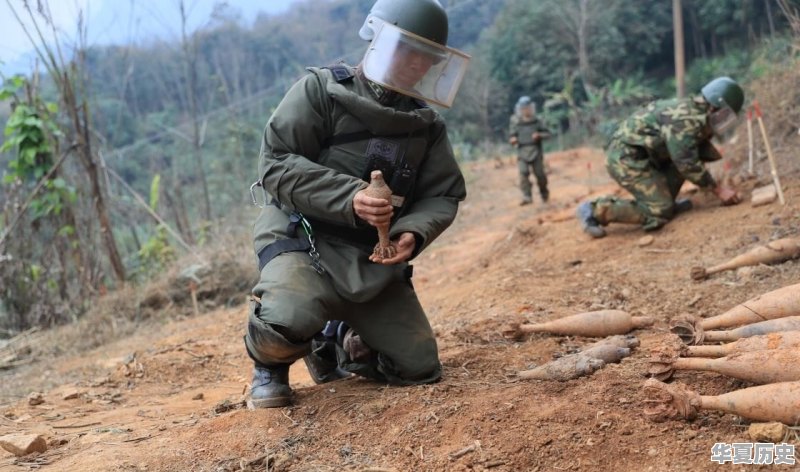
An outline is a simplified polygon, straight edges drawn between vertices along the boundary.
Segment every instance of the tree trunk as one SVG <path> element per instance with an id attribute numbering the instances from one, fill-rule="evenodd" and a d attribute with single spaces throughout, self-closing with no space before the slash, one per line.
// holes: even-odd
<path id="1" fill-rule="evenodd" d="M 578 44 L 578 55 L 579 69 L 581 74 L 583 85 L 587 90 L 592 90 L 592 73 L 589 61 L 588 44 L 588 30 L 587 26 L 588 22 L 588 4 L 589 0 L 580 0 L 577 34 Z"/>
<path id="2" fill-rule="evenodd" d="M 94 204 L 101 230 L 101 234 L 106 246 L 111 266 L 118 281 L 123 282 L 126 280 L 124 264 L 118 250 L 109 216 L 103 191 L 100 181 L 100 177 L 97 164 L 92 154 L 91 145 L 88 134 L 89 126 L 89 121 L 87 105 L 84 101 L 82 104 L 83 124 L 82 132 L 83 136 L 82 142 L 78 149 L 78 153 L 82 155 L 82 160 L 86 168 L 89 178 Z"/>
<path id="3" fill-rule="evenodd" d="M 80 288 L 79 293 L 82 297 L 94 289 L 92 282 L 89 277 L 90 269 L 90 264 L 89 260 L 84 253 L 84 245 L 80 238 L 79 227 L 73 209 L 71 205 L 66 205 L 63 214 L 65 224 L 73 227 L 73 231 L 66 236 L 66 247 L 72 246 L 74 248 L 68 251 L 71 257 L 80 281 Z"/>
<path id="4" fill-rule="evenodd" d="M 701 28 L 694 8 L 689 8 L 691 27 L 695 51 L 695 57 L 707 58 L 707 54 Z"/>
<path id="5" fill-rule="evenodd" d="M 681 0 L 673 0 L 673 6 L 674 54 L 675 68 L 676 90 L 677 97 L 681 98 L 685 96 L 685 70 L 684 45 L 683 18 Z"/>
<path id="6" fill-rule="evenodd" d="M 186 65 L 186 73 L 188 80 L 188 86 L 187 90 L 193 133 L 193 152 L 195 160 L 203 194 L 203 218 L 207 221 L 211 221 L 211 208 L 207 180 L 203 162 L 198 118 L 197 95 L 197 69 L 196 65 L 197 53 L 196 43 L 193 35 L 192 43 L 190 46 L 186 31 L 187 21 L 185 7 L 183 0 L 180 1 L 180 9 L 182 25 L 182 41 Z"/>
<path id="7" fill-rule="evenodd" d="M 775 29 L 773 15 L 771 6 L 772 0 L 763 0 L 766 6 L 768 23 L 770 32 L 770 37 L 775 37 Z"/>

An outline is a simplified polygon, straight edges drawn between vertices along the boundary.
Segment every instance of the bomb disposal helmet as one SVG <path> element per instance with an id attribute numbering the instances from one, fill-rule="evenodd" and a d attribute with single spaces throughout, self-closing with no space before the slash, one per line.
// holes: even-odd
<path id="1" fill-rule="evenodd" d="M 363 72 L 368 79 L 397 92 L 447 107 L 451 107 L 471 56 L 447 46 L 448 30 L 448 19 L 445 10 L 437 0 L 378 0 L 373 6 L 359 32 L 360 37 L 371 42 L 362 62 Z"/>

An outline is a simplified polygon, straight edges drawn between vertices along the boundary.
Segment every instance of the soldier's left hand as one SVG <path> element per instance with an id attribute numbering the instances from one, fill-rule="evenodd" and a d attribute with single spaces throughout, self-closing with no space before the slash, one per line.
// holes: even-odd
<path id="1" fill-rule="evenodd" d="M 534 142 L 537 142 L 542 139 L 540 133 L 536 132 L 533 132 L 531 136 Z"/>
<path id="2" fill-rule="evenodd" d="M 393 241 L 397 249 L 397 253 L 393 258 L 381 259 L 373 255 L 369 257 L 370 261 L 386 265 L 391 265 L 403 262 L 409 259 L 413 253 L 416 245 L 416 240 L 412 232 L 403 232 Z"/>

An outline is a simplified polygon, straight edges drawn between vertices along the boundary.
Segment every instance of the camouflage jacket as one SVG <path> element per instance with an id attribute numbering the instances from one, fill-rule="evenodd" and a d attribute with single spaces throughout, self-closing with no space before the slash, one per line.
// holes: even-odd
<path id="1" fill-rule="evenodd" d="M 534 142 L 531 135 L 535 132 L 541 133 L 543 139 L 550 137 L 550 132 L 539 119 L 535 116 L 529 120 L 525 120 L 516 113 L 510 117 L 509 124 L 509 137 L 517 137 L 518 141 L 518 146 L 536 145 L 541 146 L 541 141 Z"/>
<path id="2" fill-rule="evenodd" d="M 656 167 L 661 168 L 673 163 L 683 177 L 701 187 L 712 187 L 717 184 L 705 168 L 703 162 L 718 160 L 721 156 L 710 142 L 712 132 L 708 122 L 706 104 L 700 97 L 695 98 L 668 99 L 651 102 L 620 123 L 610 140 L 643 148 L 646 152 L 646 156 Z"/>

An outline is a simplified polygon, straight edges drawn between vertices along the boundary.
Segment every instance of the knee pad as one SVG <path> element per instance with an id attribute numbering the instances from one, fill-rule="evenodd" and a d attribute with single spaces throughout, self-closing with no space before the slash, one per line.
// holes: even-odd
<path id="1" fill-rule="evenodd" d="M 256 361 L 266 365 L 290 363 L 310 353 L 310 342 L 304 342 L 296 343 L 289 340 L 271 325 L 260 320 L 257 315 L 261 307 L 258 302 L 251 302 L 251 311 L 248 322 L 247 333 L 244 337 L 247 353 Z"/>

